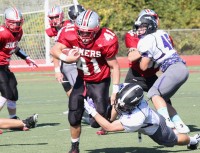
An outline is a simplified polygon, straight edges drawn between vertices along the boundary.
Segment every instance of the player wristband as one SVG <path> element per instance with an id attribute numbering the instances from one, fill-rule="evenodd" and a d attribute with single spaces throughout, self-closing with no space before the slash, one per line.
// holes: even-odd
<path id="1" fill-rule="evenodd" d="M 54 71 L 57 73 L 60 73 L 61 71 L 60 72 L 60 67 L 56 67 L 55 69 L 54 67 Z"/>
<path id="2" fill-rule="evenodd" d="M 112 89 L 113 92 L 111 93 L 115 93 L 119 92 L 119 85 L 118 84 L 114 84 L 113 87 L 113 91 Z"/>
<path id="3" fill-rule="evenodd" d="M 59 55 L 59 59 L 63 61 L 66 61 L 67 57 L 68 56 L 62 53 Z"/>
<path id="4" fill-rule="evenodd" d="M 92 117 L 94 117 L 97 113 L 96 109 L 95 111 L 94 109 L 91 114 Z"/>

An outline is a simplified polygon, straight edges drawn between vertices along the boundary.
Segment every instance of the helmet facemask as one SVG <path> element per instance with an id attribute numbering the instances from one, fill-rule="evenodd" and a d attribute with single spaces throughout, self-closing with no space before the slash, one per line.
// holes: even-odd
<path id="1" fill-rule="evenodd" d="M 7 9 L 6 9 L 4 13 L 4 18 L 5 22 L 4 20 L 5 25 L 10 31 L 16 33 L 14 32 L 18 32 L 21 31 L 23 23 L 24 23 L 24 20 L 20 11 L 13 7 L 13 8 L 11 7 Z"/>
<path id="2" fill-rule="evenodd" d="M 82 44 L 87 45 L 93 42 L 93 41 L 96 36 L 96 35 L 100 29 L 100 24 L 99 17 L 97 13 L 90 10 L 89 10 L 81 13 L 77 18 L 75 22 L 75 27 L 76 29 L 79 42 L 84 43 Z"/>
<path id="3" fill-rule="evenodd" d="M 138 16 L 137 20 L 136 20 L 134 25 L 138 34 L 139 39 L 140 38 L 148 34 L 154 33 L 157 29 L 157 23 L 155 19 L 155 18 L 150 15 L 144 15 L 139 17 Z"/>
<path id="4" fill-rule="evenodd" d="M 62 23 L 64 18 L 64 14 L 61 8 L 59 7 L 61 6 L 54 6 L 56 7 L 52 7 L 49 11 L 48 14 L 49 22 L 50 26 L 55 27 L 62 27 Z"/>
<path id="5" fill-rule="evenodd" d="M 19 32 L 22 28 L 22 27 L 24 20 L 19 21 L 19 22 L 11 20 L 6 19 L 5 22 L 6 27 L 12 32 Z"/>
<path id="6" fill-rule="evenodd" d="M 136 25 L 135 27 L 138 37 L 140 38 L 147 34 L 147 29 L 148 25 L 147 24 L 143 24 L 139 26 Z"/>
<path id="7" fill-rule="evenodd" d="M 98 32 L 98 30 L 94 31 L 96 30 L 92 31 L 94 30 L 86 30 L 78 29 L 77 32 L 79 40 L 81 40 L 82 43 L 86 45 L 91 43 L 95 37 L 97 32 Z"/>

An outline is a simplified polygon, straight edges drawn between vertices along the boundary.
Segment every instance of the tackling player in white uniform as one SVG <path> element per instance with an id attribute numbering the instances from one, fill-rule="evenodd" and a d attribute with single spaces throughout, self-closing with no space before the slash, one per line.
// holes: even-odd
<path id="1" fill-rule="evenodd" d="M 176 130 L 169 128 L 166 124 L 164 117 L 159 114 L 155 111 L 149 107 L 147 101 L 143 97 L 143 91 L 142 87 L 136 84 L 132 83 L 133 84 L 122 84 L 122 88 L 120 90 L 117 94 L 116 100 L 114 105 L 116 110 L 120 115 L 119 119 L 111 123 L 108 121 L 97 112 L 92 101 L 87 101 L 85 100 L 84 104 L 85 108 L 95 119 L 106 131 L 112 131 L 110 132 L 118 131 L 135 132 L 137 131 L 146 135 L 147 135 L 154 141 L 160 145 L 163 145 L 168 147 L 172 147 L 175 145 L 187 145 L 188 149 L 192 150 L 197 149 L 200 139 L 200 134 L 196 134 L 195 136 L 191 137 L 186 134 L 175 134 Z"/>

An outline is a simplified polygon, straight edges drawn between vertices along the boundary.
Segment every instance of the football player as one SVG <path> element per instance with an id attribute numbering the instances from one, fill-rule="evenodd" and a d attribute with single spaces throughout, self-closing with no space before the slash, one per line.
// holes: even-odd
<path id="1" fill-rule="evenodd" d="M 135 24 L 135 28 L 140 34 L 143 38 L 138 41 L 137 49 L 142 57 L 140 61 L 140 67 L 143 71 L 147 70 L 152 60 L 158 65 L 160 70 L 163 72 L 153 84 L 149 90 L 147 95 L 152 101 L 156 109 L 159 113 L 165 117 L 167 125 L 172 128 L 174 128 L 174 124 L 179 123 L 182 128 L 187 130 L 179 131 L 176 125 L 175 128 L 181 133 L 188 133 L 190 130 L 183 122 L 176 113 L 172 118 L 175 122 L 171 121 L 168 111 L 170 110 L 166 103 L 176 92 L 185 82 L 188 79 L 189 73 L 184 61 L 180 57 L 177 53 L 170 39 L 170 36 L 166 32 L 161 30 L 157 30 L 157 23 L 154 17 L 150 15 L 144 15 L 137 18 Z M 169 106 L 174 109 L 170 104 Z"/>
<path id="2" fill-rule="evenodd" d="M 96 110 L 93 101 L 84 101 L 85 108 L 95 119 L 102 127 L 108 131 L 114 132 L 115 131 L 138 132 L 148 136 L 155 142 L 160 145 L 163 145 L 167 147 L 172 147 L 176 145 L 187 145 L 187 148 L 193 150 L 197 149 L 200 139 L 200 134 L 197 134 L 191 137 L 186 134 L 181 134 L 176 132 L 176 129 L 172 129 L 167 126 L 164 117 L 152 109 L 148 106 L 148 102 L 143 98 L 143 91 L 142 87 L 135 83 L 128 84 L 124 84 L 122 88 L 117 94 L 116 99 L 114 106 L 119 114 L 119 119 L 111 123 L 108 121 L 100 114 Z"/>
<path id="3" fill-rule="evenodd" d="M 158 78 L 156 74 L 157 71 L 159 71 L 159 67 L 158 66 L 155 62 L 151 61 L 148 67 L 145 71 L 141 70 L 140 65 L 139 67 L 141 57 L 140 53 L 137 50 L 137 45 L 139 40 L 143 35 L 142 30 L 137 31 L 135 30 L 135 26 L 133 26 L 133 30 L 131 30 L 125 34 L 125 42 L 126 46 L 128 49 L 128 58 L 130 62 L 130 67 L 126 76 L 125 81 L 125 82 L 129 83 L 136 82 L 142 87 L 144 91 L 148 92 L 148 91 L 152 86 L 157 79 Z M 179 133 L 189 133 L 190 131 L 189 129 L 184 123 L 171 104 L 170 98 L 167 102 L 168 110 L 170 114 L 170 117 Z M 148 9 L 144 9 L 139 13 L 139 17 L 145 15 L 149 15 L 153 17 L 158 25 L 159 23 L 159 18 L 157 14 L 152 10 Z M 174 45 L 171 37 L 169 36 L 170 41 L 172 45 L 173 47 Z"/>
<path id="4" fill-rule="evenodd" d="M 79 153 L 79 140 L 81 132 L 81 120 L 84 110 L 84 99 L 88 96 L 94 101 L 96 109 L 102 116 L 106 117 L 107 108 L 109 99 L 109 88 L 111 80 L 111 70 L 114 77 L 112 78 L 113 88 L 113 92 L 111 96 L 111 103 L 114 103 L 115 97 L 119 89 L 120 71 L 118 63 L 116 59 L 116 55 L 118 52 L 118 38 L 114 32 L 107 28 L 100 28 L 100 20 L 99 15 L 95 12 L 90 10 L 86 10 L 79 15 L 75 21 L 75 28 L 68 31 L 66 27 L 62 29 L 58 37 L 57 43 L 51 48 L 51 53 L 53 56 L 66 62 L 77 62 L 78 75 L 73 89 L 69 99 L 69 111 L 68 118 L 70 125 L 72 147 L 69 153 Z M 65 47 L 76 49 L 78 53 L 71 54 L 67 56 L 61 52 Z M 95 128 L 101 127 L 91 116 L 90 121 L 90 125 Z"/>
<path id="5" fill-rule="evenodd" d="M 34 68 L 34 67 L 38 67 L 34 60 L 33 60 L 19 47 L 18 46 L 18 42 L 20 41 L 23 34 L 22 26 L 24 22 L 24 20 L 22 14 L 17 8 L 13 7 L 10 7 L 5 10 L 4 15 L 4 25 L 0 26 L 0 78 L 0 90 L 1 94 L 0 99 L 0 110 L 1 110 L 6 102 L 7 102 L 7 107 L 10 117 L 10 118 L 17 119 L 16 112 L 16 101 L 18 100 L 18 96 L 17 81 L 13 72 L 10 71 L 9 66 L 12 54 L 14 54 L 14 53 L 19 57 L 25 60 L 28 65 Z"/>
<path id="6" fill-rule="evenodd" d="M 76 18 L 81 12 L 85 11 L 84 7 L 80 5 L 73 5 L 68 8 L 68 17 L 69 19 L 64 21 L 64 15 L 63 11 L 60 6 L 55 6 L 50 9 L 48 13 L 49 24 L 50 26 L 45 30 L 47 35 L 50 37 L 55 39 L 55 43 L 56 42 L 58 33 L 58 31 L 62 28 L 66 26 L 69 29 L 74 28 L 74 22 Z M 59 60 L 55 58 L 53 58 L 54 68 L 55 72 L 55 76 L 58 82 L 62 84 L 63 88 L 65 91 L 68 97 L 69 97 L 73 87 L 78 73 L 77 70 L 76 63 L 67 63 Z M 89 118 L 87 113 L 84 113 L 83 120 L 85 123 L 89 123 Z M 67 114 L 68 112 L 69 111 L 65 111 L 64 114 Z"/>

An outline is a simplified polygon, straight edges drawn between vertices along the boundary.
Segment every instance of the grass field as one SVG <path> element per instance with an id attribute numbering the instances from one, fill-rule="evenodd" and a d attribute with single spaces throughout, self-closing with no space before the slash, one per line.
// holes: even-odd
<path id="1" fill-rule="evenodd" d="M 56 82 L 53 72 L 40 72 L 34 73 L 30 73 L 15 73 L 18 80 L 19 97 L 17 114 L 20 118 L 24 118 L 35 113 L 39 113 L 39 120 L 37 128 L 29 130 L 28 132 L 4 130 L 4 132 L 0 137 L 0 153 L 67 153 L 71 146 L 70 141 L 69 126 L 66 115 L 62 113 L 67 110 L 67 104 L 68 98 L 66 98 L 65 93 L 62 88 L 61 85 Z M 80 144 L 80 152 L 83 153 L 170 153 L 174 152 L 187 153 L 200 153 L 200 149 L 193 151 L 187 150 L 185 146 L 177 146 L 172 148 L 168 148 L 158 145 L 146 136 L 142 135 L 142 143 L 139 143 L 137 137 L 137 133 L 126 133 L 122 132 L 118 133 L 110 133 L 104 136 L 98 136 L 95 134 L 97 130 L 92 128 L 86 124 L 83 123 Z M 191 136 L 200 131 L 200 89 L 199 91 L 200 83 L 200 67 L 189 67 L 191 73 L 188 80 L 175 95 L 172 99 L 173 104 L 179 113 L 191 130 Z M 1 111 L 1 118 L 6 118 L 9 116 L 6 108 Z M 122 76 L 124 76 L 127 70 L 122 70 Z"/>

